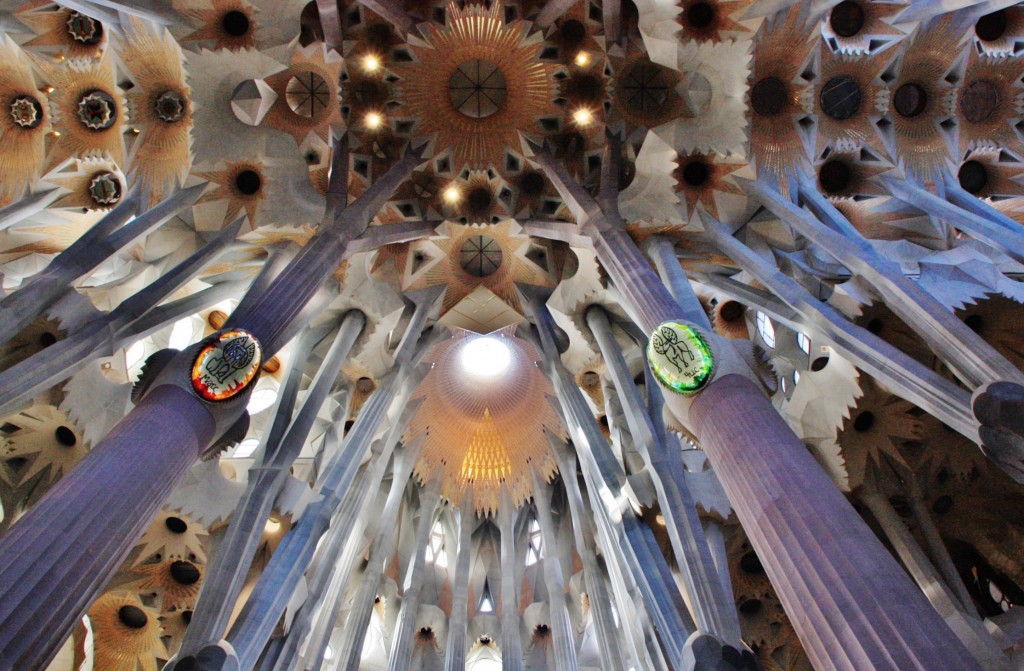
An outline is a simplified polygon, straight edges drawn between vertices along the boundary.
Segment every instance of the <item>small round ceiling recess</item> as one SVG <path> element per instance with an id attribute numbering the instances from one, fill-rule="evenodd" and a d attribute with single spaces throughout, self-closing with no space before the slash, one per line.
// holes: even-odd
<path id="1" fill-rule="evenodd" d="M 494 239 L 481 235 L 470 237 L 463 245 L 460 251 L 460 265 L 470 275 L 477 277 L 485 277 L 494 273 L 501 266 L 503 255 L 500 245 Z"/>
<path id="2" fill-rule="evenodd" d="M 491 116 L 499 111 L 505 103 L 508 94 L 506 79 L 497 66 L 486 60 L 477 59 L 465 62 L 457 67 L 449 82 L 449 98 L 459 112 L 470 118 L 482 119 Z"/>

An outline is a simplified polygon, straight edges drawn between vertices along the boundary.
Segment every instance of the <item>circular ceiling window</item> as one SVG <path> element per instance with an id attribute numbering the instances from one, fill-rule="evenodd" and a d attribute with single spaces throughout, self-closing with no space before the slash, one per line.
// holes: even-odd
<path id="1" fill-rule="evenodd" d="M 293 112 L 304 117 L 311 118 L 328 107 L 330 96 L 330 90 L 326 81 L 318 74 L 311 72 L 305 72 L 290 79 L 286 87 L 286 100 Z"/>
<path id="2" fill-rule="evenodd" d="M 469 274 L 476 277 L 485 277 L 494 273 L 501 266 L 503 255 L 500 245 L 494 239 L 481 235 L 470 237 L 462 246 L 460 252 L 460 266 Z"/>
<path id="3" fill-rule="evenodd" d="M 497 66 L 488 61 L 476 59 L 462 63 L 454 72 L 449 83 L 449 94 L 451 102 L 459 112 L 471 118 L 481 119 L 491 116 L 499 111 L 507 99 L 507 86 L 505 78 Z"/>

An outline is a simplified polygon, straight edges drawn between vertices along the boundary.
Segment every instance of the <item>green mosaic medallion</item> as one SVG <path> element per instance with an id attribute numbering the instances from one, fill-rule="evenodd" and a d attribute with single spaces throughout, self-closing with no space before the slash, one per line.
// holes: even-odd
<path id="1" fill-rule="evenodd" d="M 653 373 L 666 387 L 680 394 L 692 394 L 702 389 L 710 380 L 714 371 L 714 358 L 707 343 L 694 328 L 684 323 L 676 322 L 665 322 L 655 329 L 651 337 L 647 351 L 648 360 Z"/>

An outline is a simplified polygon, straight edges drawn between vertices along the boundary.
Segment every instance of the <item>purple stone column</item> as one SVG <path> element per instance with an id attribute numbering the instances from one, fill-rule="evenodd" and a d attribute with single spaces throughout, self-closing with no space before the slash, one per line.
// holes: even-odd
<path id="1" fill-rule="evenodd" d="M 961 671 L 981 669 L 824 472 L 818 463 L 752 382 L 738 375 L 724 375 L 698 394 L 690 408 L 689 418 L 804 647 L 815 668 L 842 671 L 880 670 Z"/>
<path id="2" fill-rule="evenodd" d="M 115 569 L 123 562 L 134 540 L 140 536 L 175 487 L 213 437 L 214 420 L 198 398 L 177 387 L 165 386 L 155 389 L 0 539 L 0 669 L 44 669 Z"/>

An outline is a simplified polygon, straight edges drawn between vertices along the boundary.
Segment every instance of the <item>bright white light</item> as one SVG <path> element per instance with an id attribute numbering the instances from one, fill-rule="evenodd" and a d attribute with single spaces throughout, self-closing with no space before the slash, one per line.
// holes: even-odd
<path id="1" fill-rule="evenodd" d="M 258 447 L 260 443 L 259 439 L 253 438 L 249 438 L 240 442 L 232 454 L 232 458 L 247 458 L 251 457 Z"/>
<path id="2" fill-rule="evenodd" d="M 129 369 L 134 367 L 142 362 L 146 354 L 146 348 L 144 340 L 139 340 L 126 350 L 126 365 Z"/>
<path id="3" fill-rule="evenodd" d="M 590 62 L 590 56 L 588 52 L 584 51 L 579 51 L 574 60 L 575 64 L 580 67 L 586 67 Z"/>
<path id="4" fill-rule="evenodd" d="M 459 189 L 456 185 L 452 184 L 445 189 L 442 194 L 444 201 L 450 205 L 457 204 L 461 199 L 461 193 Z"/>
<path id="5" fill-rule="evenodd" d="M 590 125 L 594 119 L 593 114 L 588 108 L 580 108 L 573 113 L 573 121 L 579 126 L 584 127 Z"/>
<path id="6" fill-rule="evenodd" d="M 333 648 L 329 645 L 325 648 L 324 659 L 327 660 L 332 660 L 335 654 Z"/>
<path id="7" fill-rule="evenodd" d="M 173 349 L 183 350 L 192 343 L 193 333 L 193 321 L 191 317 L 187 317 L 176 322 L 173 327 L 169 339 L 168 346 Z"/>
<path id="8" fill-rule="evenodd" d="M 374 130 L 379 129 L 383 123 L 383 118 L 378 112 L 370 112 L 364 116 L 364 124 L 367 129 Z"/>
<path id="9" fill-rule="evenodd" d="M 362 62 L 363 67 L 366 72 L 375 72 L 381 68 L 381 60 L 375 54 L 369 54 L 363 57 Z"/>
<path id="10" fill-rule="evenodd" d="M 486 336 L 474 338 L 463 346 L 461 354 L 461 363 L 465 371 L 474 376 L 484 378 L 493 378 L 505 372 L 511 364 L 511 352 L 508 346 L 499 338 Z"/>
<path id="11" fill-rule="evenodd" d="M 254 415 L 270 407 L 275 403 L 278 393 L 276 389 L 256 389 L 251 396 L 247 408 L 250 416 Z"/>

